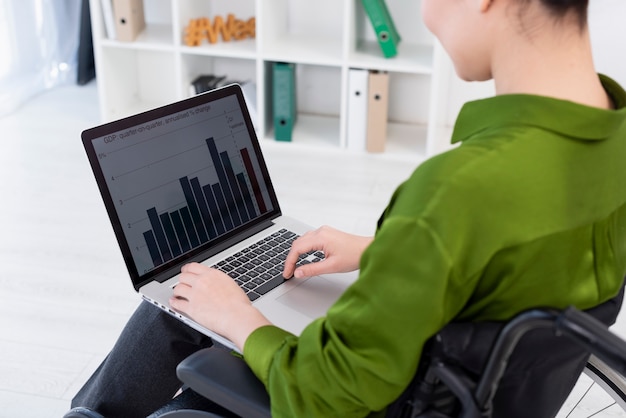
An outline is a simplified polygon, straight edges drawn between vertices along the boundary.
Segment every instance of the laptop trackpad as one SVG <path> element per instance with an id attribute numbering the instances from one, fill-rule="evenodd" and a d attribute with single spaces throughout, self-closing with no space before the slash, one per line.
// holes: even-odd
<path id="1" fill-rule="evenodd" d="M 313 319 L 326 315 L 328 308 L 336 301 L 346 288 L 344 284 L 331 281 L 318 276 L 315 276 L 281 296 L 277 300 L 288 307 L 305 315 Z"/>

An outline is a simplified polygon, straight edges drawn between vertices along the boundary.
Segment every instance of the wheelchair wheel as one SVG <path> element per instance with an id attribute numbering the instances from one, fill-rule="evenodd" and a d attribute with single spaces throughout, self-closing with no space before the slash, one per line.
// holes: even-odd
<path id="1" fill-rule="evenodd" d="M 626 417 L 626 379 L 612 370 L 596 357 L 592 356 L 589 361 L 583 373 L 556 417 L 561 418 L 606 417 Z"/>

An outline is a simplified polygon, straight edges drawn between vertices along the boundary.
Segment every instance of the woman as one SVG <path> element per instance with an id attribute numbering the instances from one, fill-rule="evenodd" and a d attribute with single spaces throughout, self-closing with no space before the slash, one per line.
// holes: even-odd
<path id="1" fill-rule="evenodd" d="M 314 321 L 297 337 L 269 324 L 228 276 L 196 263 L 184 266 L 170 306 L 234 341 L 243 351 L 246 361 L 269 390 L 273 416 L 364 416 L 381 414 L 403 391 L 415 372 L 424 342 L 451 320 L 503 320 L 536 305 L 592 307 L 616 295 L 626 272 L 626 134 L 626 92 L 609 78 L 595 74 L 586 19 L 588 0 L 423 0 L 423 19 L 452 58 L 458 75 L 466 81 L 495 80 L 497 97 L 466 104 L 459 114 L 451 140 L 462 145 L 422 164 L 395 193 L 379 221 L 375 238 L 356 237 L 325 227 L 295 240 L 285 266 L 284 277 L 300 277 L 360 268 L 359 278 L 329 310 L 326 317 Z M 210 343 L 178 325 L 167 325 L 168 341 L 188 345 L 166 349 L 163 341 L 155 354 L 160 366 L 153 371 L 142 358 L 129 358 L 127 342 L 119 345 L 74 400 L 74 405 L 88 406 L 107 416 L 140 416 L 168 398 L 175 389 L 174 365 L 188 353 Z M 142 383 L 131 389 L 118 381 L 118 393 L 101 392 L 115 376 L 137 370 Z M 325 251 L 326 260 L 294 269 L 297 255 L 312 249 Z M 135 317 L 153 316 L 153 324 L 166 322 L 156 310 L 144 305 Z M 136 331 L 131 320 L 120 340 Z"/>

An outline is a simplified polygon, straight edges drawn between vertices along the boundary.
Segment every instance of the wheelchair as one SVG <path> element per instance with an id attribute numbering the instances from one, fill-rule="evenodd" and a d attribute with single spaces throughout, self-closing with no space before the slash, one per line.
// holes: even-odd
<path id="1" fill-rule="evenodd" d="M 526 418 L 582 416 L 626 416 L 626 341 L 609 331 L 608 326 L 614 323 L 621 306 L 624 288 L 619 295 L 597 307 L 584 311 L 571 307 L 561 311 L 552 309 L 533 309 L 523 312 L 507 322 L 452 322 L 427 342 L 417 373 L 408 388 L 387 410 L 386 417 L 415 418 Z M 221 347 L 213 347 L 196 352 L 178 365 L 177 374 L 185 386 L 231 412 L 233 416 L 249 418 L 270 417 L 270 400 L 265 388 L 240 357 Z M 156 416 L 163 418 L 215 418 L 221 416 L 211 412 L 185 409 L 171 410 L 166 406 Z M 586 408 L 580 404 L 590 395 L 594 396 L 593 405 L 597 410 L 588 410 L 585 415 L 579 413 Z M 594 389 L 599 387 L 608 404 L 600 404 Z"/>

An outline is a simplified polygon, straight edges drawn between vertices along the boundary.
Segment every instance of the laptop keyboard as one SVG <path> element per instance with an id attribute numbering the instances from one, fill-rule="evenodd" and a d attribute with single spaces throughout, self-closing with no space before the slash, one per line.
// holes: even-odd
<path id="1" fill-rule="evenodd" d="M 299 235 L 286 229 L 282 229 L 219 262 L 212 266 L 230 276 L 244 290 L 251 301 L 255 300 L 286 281 L 282 275 L 284 263 L 292 243 Z M 309 263 L 321 261 L 324 257 L 324 253 L 319 250 L 301 255 L 297 263 L 298 266 Z"/>

